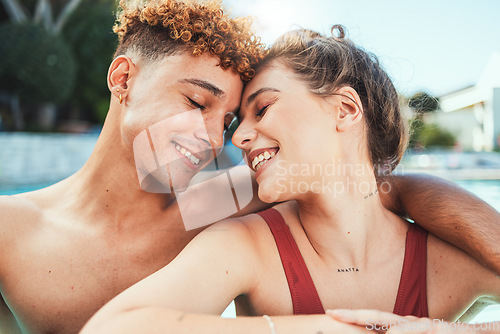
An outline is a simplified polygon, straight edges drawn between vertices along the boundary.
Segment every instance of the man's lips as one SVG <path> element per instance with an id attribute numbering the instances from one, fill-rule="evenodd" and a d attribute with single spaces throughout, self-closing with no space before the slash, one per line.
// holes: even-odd
<path id="1" fill-rule="evenodd" d="M 209 157 L 208 156 L 211 151 L 207 150 L 194 149 L 189 147 L 186 145 L 182 145 L 175 141 L 172 141 L 172 146 L 182 155 L 190 161 L 193 165 L 198 166 L 204 161 L 208 161 Z"/>
<path id="2" fill-rule="evenodd" d="M 275 147 L 273 148 L 266 148 L 258 149 L 251 151 L 248 155 L 248 163 L 254 171 L 256 171 L 263 165 L 269 161 L 276 155 L 279 150 L 279 148 Z"/>

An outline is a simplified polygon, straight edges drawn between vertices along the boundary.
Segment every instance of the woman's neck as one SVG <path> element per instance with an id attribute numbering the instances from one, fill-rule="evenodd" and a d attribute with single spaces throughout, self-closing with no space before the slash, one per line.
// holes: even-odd
<path id="1" fill-rule="evenodd" d="M 389 244 L 391 240 L 397 240 L 405 227 L 401 219 L 384 208 L 380 200 L 374 175 L 364 175 L 360 176 L 350 175 L 342 180 L 330 180 L 331 187 L 329 188 L 325 185 L 322 192 L 311 194 L 297 201 L 299 209 L 299 218 L 306 234 L 313 248 L 320 257 L 327 261 L 333 260 L 342 267 L 349 268 L 353 267 L 357 268 L 366 264 L 367 257 L 376 254 Z"/>

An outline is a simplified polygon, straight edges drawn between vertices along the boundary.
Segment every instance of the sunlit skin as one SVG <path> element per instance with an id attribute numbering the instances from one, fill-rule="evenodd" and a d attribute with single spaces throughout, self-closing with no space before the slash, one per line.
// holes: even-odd
<path id="1" fill-rule="evenodd" d="M 169 188 L 183 190 L 197 172 L 217 154 L 222 144 L 224 125 L 239 106 L 243 85 L 238 73 L 218 67 L 219 58 L 207 55 L 195 57 L 183 53 L 149 62 L 131 53 L 113 60 L 107 78 L 111 98 L 108 116 L 92 155 L 80 171 L 58 184 L 35 192 L 0 198 L 0 285 L 2 296 L 0 300 L 0 330 L 14 334 L 18 325 L 27 333 L 76 333 L 101 306 L 127 288 L 170 263 L 203 228 L 186 232 L 174 195 L 164 192 Z M 172 267 L 177 274 L 175 284 L 169 285 L 160 278 L 156 287 L 175 288 L 180 281 L 189 290 L 177 289 L 167 300 L 176 301 L 187 310 L 195 306 L 215 314 L 221 311 L 235 295 L 248 292 L 253 304 L 273 315 L 290 308 L 289 293 L 279 270 L 279 258 L 274 254 L 261 263 L 259 254 L 273 254 L 275 246 L 263 221 L 251 223 L 253 218 L 245 218 L 242 222 L 217 225 L 221 233 L 206 234 L 189 248 Z M 427 228 L 462 245 L 491 266 L 500 269 L 496 256 L 498 213 L 476 198 L 445 182 L 427 177 L 395 177 L 398 188 L 385 198 L 393 210 L 405 210 Z M 159 313 L 147 319 L 147 324 L 161 327 L 166 320 L 183 329 L 186 324 L 203 333 L 217 328 L 216 324 L 222 323 L 230 334 L 244 328 L 259 333 L 270 329 L 263 319 L 241 319 L 237 322 L 225 322 L 214 316 L 205 322 L 194 316 L 181 317 L 179 313 Z M 347 332 L 347 327 L 324 316 L 316 316 L 309 319 L 290 317 L 274 321 L 287 334 L 294 330 L 301 333 L 314 329 Z M 285 144 L 290 140 L 276 123 L 276 135 L 269 135 L 263 145 L 279 146 L 290 162 L 297 158 L 318 159 Z M 152 147 L 146 144 L 142 155 L 134 151 L 134 143 L 147 129 L 160 164 L 165 170 L 151 172 L 145 165 Z M 145 313 L 138 312 L 136 318 L 125 312 L 118 324 L 122 326 L 117 332 L 143 333 L 143 322 L 139 321 Z M 264 172 L 258 178 L 263 183 L 262 197 L 267 201 L 293 198 L 292 192 L 276 193 Z M 188 162 L 176 145 L 198 154 L 199 165 Z M 214 260 L 234 254 L 238 264 L 229 269 Z M 255 203 L 242 210 L 239 215 L 263 209 L 262 203 Z M 189 280 L 203 277 L 214 285 L 189 285 Z M 259 295 L 250 291 L 258 281 L 269 290 Z M 222 265 L 211 277 L 205 265 Z M 339 158 L 344 153 L 337 137 L 333 139 Z M 141 292 L 140 296 L 130 295 L 136 303 L 149 295 Z M 266 239 L 255 249 L 254 235 Z M 140 185 L 138 169 L 148 172 Z M 443 219 L 443 213 L 456 212 L 452 219 Z M 154 184 L 160 193 L 144 191 Z M 298 238 L 306 239 L 301 229 L 295 229 Z M 236 226 L 242 227 L 240 237 L 234 237 Z M 434 203 L 439 203 L 439 208 L 428 209 Z M 275 277 L 275 281 L 267 281 L 268 274 Z M 191 276 L 192 268 L 202 271 Z M 236 250 L 244 251 L 240 258 Z M 252 260 L 251 266 L 241 267 Z M 218 210 L 215 206 L 205 210 Z M 216 301 L 217 305 L 204 304 Z M 248 273 L 250 267 L 257 271 Z"/>
<path id="2" fill-rule="evenodd" d="M 351 192 L 326 193 L 317 191 L 297 192 L 286 188 L 280 191 L 276 180 L 280 161 L 285 166 L 306 162 L 324 166 L 332 161 L 323 155 L 332 155 L 341 165 L 354 164 L 371 165 L 367 155 L 367 145 L 361 104 L 356 91 L 349 87 L 342 87 L 326 98 L 315 96 L 285 68 L 274 62 L 262 69 L 246 87 L 242 98 L 240 126 L 233 136 L 233 143 L 245 151 L 249 165 L 255 169 L 261 200 L 270 201 L 294 200 L 274 206 L 284 217 L 306 263 L 325 309 L 346 308 L 366 308 L 392 312 L 395 301 L 402 269 L 408 223 L 384 208 L 377 193 L 367 194 L 356 188 Z M 163 329 L 201 331 L 209 333 L 262 332 L 267 329 L 267 323 L 240 318 L 235 321 L 225 321 L 217 317 L 235 297 L 238 315 L 271 315 L 280 333 L 303 333 L 305 324 L 312 323 L 315 331 L 326 333 L 348 333 L 354 329 L 323 321 L 325 315 L 290 317 L 293 307 L 289 289 L 274 239 L 267 225 L 259 215 L 249 215 L 216 223 L 201 233 L 167 266 L 122 293 L 100 310 L 89 322 L 82 333 L 132 333 L 139 328 L 159 331 Z M 499 280 L 495 274 L 479 264 L 463 252 L 433 236 L 428 237 L 428 300 L 430 317 L 456 321 L 479 297 L 487 296 L 496 301 L 500 299 Z M 365 182 L 375 185 L 373 172 L 326 176 L 326 181 L 345 181 L 352 176 L 352 182 Z M 251 161 L 264 149 L 275 155 L 260 168 L 255 168 Z M 314 182 L 322 179 L 322 175 L 284 175 L 286 181 Z M 337 269 L 355 267 L 360 271 L 344 273 Z M 359 334 L 367 329 L 358 327 Z"/>
<path id="3" fill-rule="evenodd" d="M 257 169 L 255 178 L 259 184 L 259 197 L 265 201 L 296 200 L 297 205 L 284 205 L 278 206 L 291 228 L 296 231 L 295 240 L 303 242 L 301 251 L 313 261 L 310 267 L 331 267 L 330 272 L 319 270 L 324 276 L 317 274 L 321 289 L 322 277 L 329 277 L 323 293 L 327 296 L 334 292 L 336 301 L 333 307 L 354 308 L 371 308 L 392 311 L 398 286 L 405 240 L 408 223 L 392 214 L 382 206 L 378 193 L 373 193 L 377 186 L 367 151 L 366 132 L 361 102 L 356 92 L 351 87 L 341 87 L 330 96 L 322 97 L 315 95 L 291 72 L 275 61 L 263 69 L 246 88 L 242 98 L 241 123 L 232 141 L 246 152 L 251 168 L 253 159 L 265 149 L 277 150 L 277 154 Z M 498 302 L 500 296 L 499 281 L 494 274 L 454 247 L 434 237 L 429 235 L 428 294 L 431 317 L 456 321 L 480 296 L 488 295 Z M 352 277 L 345 281 L 340 280 L 337 285 L 343 289 L 331 289 L 334 268 L 352 268 L 360 265 L 370 276 Z M 326 173 L 326 167 L 333 162 L 341 166 L 335 171 L 344 171 L 339 175 Z M 370 297 L 370 292 L 358 287 L 365 285 L 387 298 Z M 343 182 L 342 187 L 323 188 L 312 186 Z M 307 184 L 307 191 L 291 188 L 295 184 Z M 306 165 L 313 166 L 318 165 L 324 168 L 304 169 Z M 465 281 L 456 281 L 456 275 L 461 275 Z M 354 297 L 356 289 L 362 294 L 358 298 Z M 301 174 L 296 172 L 297 168 L 307 172 Z M 348 295 L 343 296 L 343 291 L 349 291 Z M 280 178 L 287 181 L 279 183 Z"/>
<path id="4" fill-rule="evenodd" d="M 222 80 L 228 72 L 222 70 L 217 66 L 218 61 L 216 57 L 203 56 L 199 59 L 182 55 L 166 57 L 157 63 L 149 64 L 140 73 L 137 80 L 125 83 L 132 91 L 121 96 L 124 100 L 123 113 L 121 118 L 123 143 L 130 150 L 133 141 L 139 133 L 153 125 L 160 124 L 151 135 L 157 155 L 161 156 L 162 161 L 175 164 L 169 168 L 170 178 L 176 188 L 185 188 L 193 176 L 211 161 L 222 150 L 226 115 L 235 113 L 238 108 L 238 98 L 243 85 L 235 73 L 230 80 Z M 116 65 L 117 73 L 111 72 L 110 80 L 111 90 L 116 89 L 116 93 L 121 94 L 121 69 L 125 66 L 133 68 L 142 66 L 133 64 L 130 59 L 119 57 Z M 195 154 L 200 161 L 198 166 L 193 165 L 173 146 L 180 146 Z M 186 59 L 196 59 L 198 63 L 195 67 Z M 167 68 L 164 72 L 156 69 Z M 202 70 L 206 67 L 213 71 Z"/>
<path id="5" fill-rule="evenodd" d="M 236 72 L 219 68 L 217 57 L 203 55 L 196 57 L 180 54 L 150 64 L 134 56 L 117 58 L 111 65 L 108 77 L 108 85 L 112 94 L 110 108 L 106 121 L 93 153 L 83 168 L 74 175 L 55 185 L 41 190 L 0 199 L 0 243 L 4 251 L 0 252 L 0 283 L 2 295 L 24 330 L 29 333 L 75 333 L 105 303 L 121 291 L 170 262 L 179 252 L 201 229 L 186 232 L 173 195 L 148 193 L 142 190 L 138 181 L 133 151 L 133 141 L 136 135 L 149 126 L 170 117 L 202 107 L 201 113 L 205 127 L 204 132 L 177 122 L 173 133 L 164 136 L 190 147 L 221 149 L 225 115 L 238 109 L 243 84 Z M 174 170 L 176 179 L 184 186 L 196 172 L 183 163 Z M 173 146 L 165 145 L 164 153 L 174 155 L 178 153 Z M 207 83 L 224 93 L 219 94 L 208 86 L 195 83 Z M 2 305 L 2 312 L 7 313 L 6 306 Z M 122 105 L 118 102 L 121 93 Z"/>
<path id="6" fill-rule="evenodd" d="M 334 122 L 336 116 L 330 109 L 334 103 L 342 103 L 357 95 L 352 89 L 345 88 L 341 93 L 346 96 L 335 95 L 325 98 L 314 95 L 301 83 L 293 79 L 293 74 L 271 65 L 266 71 L 259 72 L 259 80 L 252 81 L 246 88 L 246 95 L 243 100 L 241 115 L 243 119 L 234 137 L 234 144 L 240 147 L 246 152 L 250 166 L 255 154 L 264 149 L 277 151 L 275 156 L 256 171 L 256 179 L 259 184 L 259 197 L 266 202 L 278 202 L 294 198 L 311 195 L 311 193 L 293 194 L 282 193 L 284 189 L 289 189 L 290 185 L 300 183 L 314 185 L 313 180 L 325 175 L 325 168 L 306 169 L 307 163 L 312 162 L 318 166 L 332 164 L 335 172 L 349 170 L 337 166 L 341 160 L 344 165 L 350 165 L 359 168 L 366 167 L 362 175 L 349 175 L 352 181 L 369 183 L 368 194 L 376 189 L 376 183 L 368 180 L 358 180 L 359 177 L 373 177 L 364 140 L 353 140 L 357 138 L 365 138 L 364 124 L 361 113 L 353 115 L 347 113 L 344 117 L 353 118 L 355 125 L 350 132 L 336 131 L 345 125 Z M 334 175 L 333 182 L 346 182 L 345 175 Z M 273 109 L 274 113 L 266 114 L 267 109 Z M 315 188 L 316 193 L 322 190 Z M 249 114 L 250 109 L 255 111 Z M 357 103 L 361 104 L 358 97 Z M 285 81 L 283 77 L 290 79 Z"/>

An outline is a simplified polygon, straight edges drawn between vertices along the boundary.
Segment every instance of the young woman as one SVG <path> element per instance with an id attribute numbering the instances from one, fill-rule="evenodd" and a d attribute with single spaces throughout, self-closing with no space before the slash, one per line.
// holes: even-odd
<path id="1" fill-rule="evenodd" d="M 211 332 L 262 332 L 283 333 L 302 333 L 306 330 L 346 333 L 350 331 L 324 316 L 285 317 L 294 314 L 323 314 L 325 309 L 344 308 L 376 309 L 400 314 L 457 321 L 479 298 L 497 302 L 500 298 L 500 279 L 463 252 L 386 210 L 381 203 L 377 189 L 378 176 L 392 171 L 405 150 L 406 132 L 399 108 L 398 96 L 391 82 L 374 57 L 347 40 L 341 27 L 334 27 L 331 38 L 304 29 L 288 33 L 273 45 L 267 58 L 245 89 L 241 105 L 241 123 L 233 138 L 234 144 L 243 149 L 259 184 L 259 197 L 266 202 L 284 202 L 264 212 L 215 224 L 196 237 L 172 263 L 120 295 L 101 310 L 85 328 L 83 332 L 118 332 L 162 329 Z M 206 315 L 219 315 L 234 298 L 238 314 L 266 315 L 266 319 L 240 318 L 229 320 Z"/>

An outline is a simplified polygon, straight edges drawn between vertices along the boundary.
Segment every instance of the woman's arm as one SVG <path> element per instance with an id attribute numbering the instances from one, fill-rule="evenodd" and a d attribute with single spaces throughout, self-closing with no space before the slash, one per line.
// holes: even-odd
<path id="1" fill-rule="evenodd" d="M 467 252 L 478 261 L 500 275 L 500 223 L 500 213 L 479 198 L 453 183 L 440 178 L 428 175 L 398 175 L 385 177 L 379 183 L 379 191 L 384 205 L 390 210 L 401 215 L 406 215 L 433 234 Z"/>
<path id="2" fill-rule="evenodd" d="M 108 322 L 116 318 L 122 318 L 123 314 L 139 310 L 143 308 L 157 308 L 196 313 L 220 315 L 231 301 L 238 295 L 246 293 L 254 284 L 255 271 L 258 265 L 252 240 L 244 224 L 239 221 L 234 220 L 218 223 L 208 228 L 193 239 L 177 257 L 168 265 L 124 291 L 108 303 L 92 317 L 83 332 L 96 332 Z M 175 321 L 175 316 L 166 318 Z"/>
<path id="3" fill-rule="evenodd" d="M 291 316 L 278 316 L 270 318 L 272 325 L 263 317 L 238 317 L 234 319 L 226 319 L 219 316 L 187 313 L 161 308 L 151 308 L 145 307 L 121 313 L 96 327 L 89 323 L 81 333 L 86 334 L 90 333 L 99 334 L 138 334 L 162 334 L 166 333 L 187 334 L 235 333 L 254 334 L 291 334 L 295 333 L 306 334 L 361 334 L 372 333 L 365 328 L 336 321 L 325 315 Z"/>
<path id="4" fill-rule="evenodd" d="M 108 303 L 92 317 L 82 330 L 83 334 L 94 333 L 116 334 L 137 333 L 267 333 L 272 334 L 271 325 L 267 319 L 261 317 L 229 319 L 224 319 L 219 316 L 230 302 L 239 295 L 247 293 L 258 284 L 257 274 L 261 269 L 254 243 L 258 242 L 241 221 L 252 219 L 246 217 L 239 219 L 215 224 L 199 234 L 171 263 L 123 292 Z M 364 329 L 340 323 L 325 315 L 296 317 L 272 317 L 276 334 L 285 333 L 368 333 Z"/>

